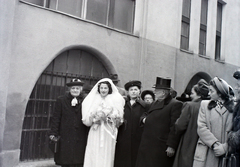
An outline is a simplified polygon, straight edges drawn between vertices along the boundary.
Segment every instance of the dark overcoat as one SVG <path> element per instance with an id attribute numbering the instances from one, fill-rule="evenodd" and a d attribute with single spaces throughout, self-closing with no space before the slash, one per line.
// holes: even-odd
<path id="1" fill-rule="evenodd" d="M 79 165 L 83 165 L 84 159 L 85 149 L 87 141 L 88 127 L 85 126 L 82 122 L 82 114 L 81 109 L 82 97 L 77 97 L 78 103 L 75 107 L 71 106 L 71 102 L 73 98 L 70 94 L 70 93 L 63 96 L 61 96 L 57 99 L 51 123 L 51 128 L 50 135 L 60 136 L 59 147 L 58 151 L 56 152 L 54 156 L 54 160 L 57 165 L 73 165 L 71 164 Z"/>
<path id="2" fill-rule="evenodd" d="M 175 126 L 176 133 L 182 135 L 178 148 L 176 153 L 174 162 L 173 167 L 192 167 L 194 158 L 194 155 L 198 139 L 199 138 L 197 132 L 197 122 L 201 99 L 198 100 L 193 102 L 188 102 L 184 103 L 182 110 L 182 112 L 178 120 L 176 121 Z"/>
<path id="3" fill-rule="evenodd" d="M 176 135 L 175 136 L 174 127 L 175 122 L 180 115 L 182 106 L 182 102 L 178 101 L 174 99 L 169 95 L 165 100 L 159 101 L 154 102 L 147 113 L 146 112 L 142 118 L 146 117 L 143 134 L 142 133 L 142 138 L 139 149 L 137 160 L 136 167 L 171 167 L 173 163 L 174 157 L 167 157 L 166 151 L 168 146 L 175 149 L 175 151 L 177 147 L 180 139 L 180 137 Z"/>
<path id="4" fill-rule="evenodd" d="M 127 97 L 124 108 L 124 122 L 119 128 L 116 146 L 115 156 L 114 167 L 135 167 L 136 160 L 139 146 L 140 143 L 143 130 L 143 127 L 140 127 L 140 118 L 144 112 L 146 112 L 148 105 L 144 102 L 141 100 L 136 100 L 136 103 L 131 106 L 129 97 L 128 99 Z"/>
<path id="5" fill-rule="evenodd" d="M 238 100 L 236 105 L 234 109 L 233 116 L 233 126 L 232 130 L 229 135 L 228 138 L 229 152 L 233 153 L 236 157 L 237 163 L 236 167 L 240 166 L 240 100 Z"/>

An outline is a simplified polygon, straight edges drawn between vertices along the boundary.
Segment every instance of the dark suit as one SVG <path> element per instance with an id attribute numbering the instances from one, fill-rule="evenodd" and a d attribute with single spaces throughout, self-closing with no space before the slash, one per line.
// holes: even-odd
<path id="1" fill-rule="evenodd" d="M 136 103 L 131 106 L 129 97 L 126 101 L 124 109 L 124 123 L 119 128 L 116 146 L 114 167 L 135 167 L 136 160 L 139 146 L 140 143 L 143 130 L 143 127 L 140 127 L 139 123 L 140 119 L 144 112 L 148 111 L 147 110 L 148 105 L 144 102 L 141 100 L 137 100 Z"/>
<path id="2" fill-rule="evenodd" d="M 179 142 L 180 137 L 175 135 L 174 130 L 174 126 L 175 122 L 180 115 L 181 114 L 182 102 L 178 101 L 174 99 L 169 95 L 165 99 L 161 101 L 157 101 L 152 104 L 148 112 L 144 114 L 142 118 L 146 117 L 144 128 L 138 154 L 136 167 L 171 167 L 174 159 L 174 157 L 168 157 L 166 151 L 168 146 L 176 150 Z"/>

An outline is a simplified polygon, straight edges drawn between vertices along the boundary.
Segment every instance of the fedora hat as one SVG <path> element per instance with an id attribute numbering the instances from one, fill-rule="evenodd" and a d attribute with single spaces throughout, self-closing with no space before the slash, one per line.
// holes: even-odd
<path id="1" fill-rule="evenodd" d="M 158 89 L 169 89 L 170 91 L 171 87 L 171 79 L 166 78 L 156 77 L 156 83 L 153 87 L 153 88 Z"/>
<path id="2" fill-rule="evenodd" d="M 72 78 L 74 79 L 71 79 L 71 81 L 65 84 L 69 87 L 72 86 L 83 86 L 84 82 L 83 83 L 80 79 L 76 78 Z"/>
<path id="3" fill-rule="evenodd" d="M 125 90 L 127 90 L 128 91 L 130 87 L 135 86 L 137 86 L 140 90 L 141 88 L 141 81 L 135 80 L 134 80 L 127 82 L 124 86 Z"/>

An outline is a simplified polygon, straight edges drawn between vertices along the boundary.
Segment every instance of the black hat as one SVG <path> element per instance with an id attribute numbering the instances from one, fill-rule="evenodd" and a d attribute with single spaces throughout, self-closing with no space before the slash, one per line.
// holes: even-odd
<path id="1" fill-rule="evenodd" d="M 129 88 L 133 86 L 137 86 L 140 90 L 141 88 L 141 82 L 137 80 L 135 80 L 127 82 L 124 86 L 125 90 L 127 90 L 127 92 Z"/>
<path id="2" fill-rule="evenodd" d="M 233 77 L 236 79 L 240 79 L 240 69 L 238 69 L 238 70 L 234 72 Z"/>
<path id="3" fill-rule="evenodd" d="M 180 97 L 176 97 L 177 100 L 182 101 L 182 102 L 191 101 L 191 99 L 188 94 L 184 93 L 182 93 Z"/>
<path id="4" fill-rule="evenodd" d="M 155 99 L 155 93 L 154 95 L 153 91 L 149 90 L 145 90 L 141 93 L 141 97 L 143 101 L 145 96 L 145 95 L 150 94 L 152 97 L 154 101 Z"/>
<path id="5" fill-rule="evenodd" d="M 84 92 L 89 93 L 93 87 L 93 85 L 85 84 L 84 83 L 83 90 Z"/>
<path id="6" fill-rule="evenodd" d="M 76 78 L 74 78 L 68 83 L 65 84 L 68 86 L 83 86 L 84 82 L 83 83 L 80 79 Z"/>
<path id="7" fill-rule="evenodd" d="M 114 81 L 117 82 L 119 81 L 118 76 L 118 74 L 110 74 L 108 78 L 112 80 L 114 83 Z"/>
<path id="8" fill-rule="evenodd" d="M 171 85 L 171 79 L 167 79 L 159 77 L 156 78 L 156 83 L 153 87 L 153 88 L 158 89 L 169 89 L 170 91 Z"/>

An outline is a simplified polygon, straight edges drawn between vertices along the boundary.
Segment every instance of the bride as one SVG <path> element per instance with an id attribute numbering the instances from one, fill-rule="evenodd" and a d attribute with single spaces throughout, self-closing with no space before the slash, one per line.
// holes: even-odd
<path id="1" fill-rule="evenodd" d="M 123 110 L 125 101 L 123 97 L 119 93 L 116 87 L 113 83 L 111 79 L 105 78 L 97 82 L 97 83 L 92 89 L 88 95 L 87 95 L 82 104 L 82 119 L 83 123 L 87 126 L 91 126 L 88 136 L 88 138 L 85 155 L 84 163 L 84 167 L 113 167 L 114 161 L 115 147 L 118 128 L 123 122 Z"/>

